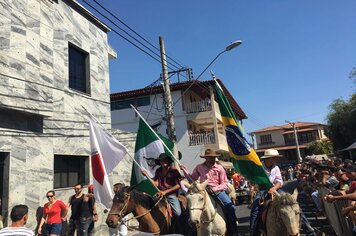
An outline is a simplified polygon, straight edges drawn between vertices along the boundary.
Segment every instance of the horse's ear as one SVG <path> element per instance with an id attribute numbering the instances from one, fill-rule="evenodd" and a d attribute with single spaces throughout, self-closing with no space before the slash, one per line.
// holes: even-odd
<path id="1" fill-rule="evenodd" d="M 298 195 L 298 190 L 299 189 L 295 188 L 292 195 L 291 195 L 294 200 L 297 201 Z"/>
<path id="2" fill-rule="evenodd" d="M 190 188 L 191 184 L 189 182 L 185 181 L 181 181 L 181 184 L 182 182 L 184 186 L 188 189 Z"/>
<path id="3" fill-rule="evenodd" d="M 203 189 L 205 189 L 208 184 L 208 180 L 206 180 L 201 184 Z"/>

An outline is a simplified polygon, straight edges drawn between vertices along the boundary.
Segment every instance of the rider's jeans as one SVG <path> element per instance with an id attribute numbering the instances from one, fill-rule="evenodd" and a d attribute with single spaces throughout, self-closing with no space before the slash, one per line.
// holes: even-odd
<path id="1" fill-rule="evenodd" d="M 260 196 L 265 194 L 265 191 L 261 191 L 257 192 L 256 196 L 253 202 L 251 207 L 250 218 L 250 230 L 252 233 L 252 235 L 255 234 L 258 219 L 258 215 L 260 210 L 260 207 L 259 202 L 261 198 L 262 197 Z"/>
<path id="2" fill-rule="evenodd" d="M 235 207 L 230 198 L 226 193 L 225 191 L 221 191 L 217 196 L 223 203 L 225 205 L 225 209 L 227 220 L 227 227 L 231 233 L 231 234 L 235 234 L 238 233 L 237 225 L 236 220 L 237 220 L 236 216 Z"/>
<path id="3" fill-rule="evenodd" d="M 175 217 L 179 217 L 181 214 L 181 207 L 179 202 L 178 197 L 173 194 L 166 196 L 167 200 L 169 203 L 172 209 L 173 215 Z"/>

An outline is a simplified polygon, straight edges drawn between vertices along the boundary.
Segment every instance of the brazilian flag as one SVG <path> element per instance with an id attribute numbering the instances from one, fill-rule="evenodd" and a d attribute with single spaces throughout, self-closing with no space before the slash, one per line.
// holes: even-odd
<path id="1" fill-rule="evenodd" d="M 269 179 L 268 175 L 264 169 L 260 160 L 258 156 L 255 151 L 251 148 L 246 140 L 243 135 L 242 129 L 233 112 L 231 106 L 217 81 L 215 79 L 215 89 L 217 96 L 217 100 L 225 129 L 227 141 L 229 149 L 229 153 L 233 160 L 233 164 L 235 169 L 242 175 L 251 182 L 260 186 L 264 188 L 269 188 L 273 186 Z"/>

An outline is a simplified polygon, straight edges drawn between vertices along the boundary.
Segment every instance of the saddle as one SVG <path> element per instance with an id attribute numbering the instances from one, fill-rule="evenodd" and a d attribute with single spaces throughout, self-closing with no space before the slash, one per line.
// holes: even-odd
<path id="1" fill-rule="evenodd" d="M 257 224 L 259 229 L 265 232 L 267 232 L 267 216 L 269 208 L 271 204 L 272 200 L 266 200 L 262 206 L 261 204 L 261 208 L 259 212 L 258 219 L 258 224 Z"/>
<path id="2" fill-rule="evenodd" d="M 211 196 L 215 201 L 216 202 L 220 205 L 223 211 L 224 215 L 226 215 L 225 206 L 223 202 L 218 198 L 218 193 L 217 193 L 213 191 L 212 190 L 211 188 L 207 187 L 206 189 L 209 196 Z"/>

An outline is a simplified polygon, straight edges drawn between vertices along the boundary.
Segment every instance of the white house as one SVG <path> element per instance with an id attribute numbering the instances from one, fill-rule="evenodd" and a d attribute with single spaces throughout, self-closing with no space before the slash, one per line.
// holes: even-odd
<path id="1" fill-rule="evenodd" d="M 5 225 L 9 222 L 9 212 L 16 203 L 29 205 L 30 215 L 27 226 L 34 230 L 36 226 L 36 210 L 47 201 L 45 197 L 47 191 L 54 189 L 58 198 L 66 203 L 70 195 L 74 194 L 73 187 L 77 182 L 87 186 L 91 179 L 89 158 L 90 148 L 88 122 L 83 106 L 103 124 L 110 129 L 109 58 L 115 58 L 116 54 L 108 43 L 107 35 L 109 28 L 101 22 L 75 0 L 15 0 L 1 2 L 0 19 L 0 159 L 0 196 L 2 204 L 1 211 Z M 98 236 L 108 228 L 103 222 L 105 217 L 101 216 L 97 228 Z"/>
<path id="2" fill-rule="evenodd" d="M 297 161 L 297 157 L 296 144 L 294 134 L 294 130 L 291 124 L 284 124 L 286 125 L 268 127 L 252 132 L 254 134 L 257 146 L 256 152 L 261 156 L 265 150 L 271 148 L 276 149 L 288 160 L 293 161 Z M 310 142 L 327 139 L 325 134 L 324 129 L 326 125 L 318 123 L 308 122 L 295 122 L 295 126 L 297 134 L 301 157 L 305 157 L 306 148 Z"/>
<path id="3" fill-rule="evenodd" d="M 171 84 L 172 100 L 174 104 L 174 117 L 178 148 L 182 155 L 182 163 L 190 170 L 203 161 L 200 157 L 205 148 L 209 147 L 227 153 L 228 149 L 226 138 L 218 105 L 214 98 L 214 94 L 211 88 L 215 81 L 189 81 Z M 127 91 L 111 94 L 111 103 L 112 127 L 120 130 L 132 132 L 137 132 L 139 118 L 130 107 L 130 104 L 134 105 L 151 126 L 156 128 L 159 133 L 166 135 L 166 129 L 165 114 L 163 98 L 163 88 L 160 86 Z M 238 119 L 241 120 L 247 118 L 245 114 L 231 95 L 222 82 L 218 80 L 224 91 Z"/>

